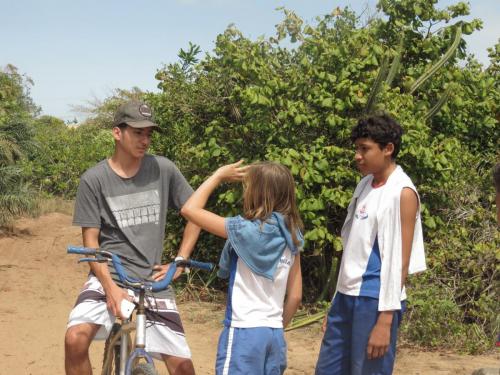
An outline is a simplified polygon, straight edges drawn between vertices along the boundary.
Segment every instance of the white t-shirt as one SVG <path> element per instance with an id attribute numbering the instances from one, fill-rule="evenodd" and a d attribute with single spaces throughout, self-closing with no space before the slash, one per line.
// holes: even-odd
<path id="1" fill-rule="evenodd" d="M 226 314 L 224 324 L 227 326 L 241 328 L 261 327 L 282 328 L 283 324 L 282 317 L 284 300 L 289 272 L 294 262 L 295 257 L 287 247 L 283 253 L 279 261 L 273 281 L 253 273 L 247 265 L 233 252 L 231 257 L 230 276 Z"/>
<path id="2" fill-rule="evenodd" d="M 352 223 L 352 227 L 343 254 L 337 286 L 337 290 L 342 293 L 353 296 L 361 296 L 378 298 L 380 290 L 380 279 L 381 261 L 379 247 L 377 237 L 378 226 L 377 221 L 377 211 L 379 206 L 379 202 L 384 186 L 374 188 L 368 183 L 358 198 Z"/>

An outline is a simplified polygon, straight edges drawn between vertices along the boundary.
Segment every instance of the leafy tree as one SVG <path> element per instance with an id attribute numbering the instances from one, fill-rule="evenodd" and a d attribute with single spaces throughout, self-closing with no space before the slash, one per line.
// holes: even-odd
<path id="1" fill-rule="evenodd" d="M 120 89 L 113 90 L 112 94 L 103 100 L 95 98 L 82 106 L 74 107 L 75 111 L 87 114 L 88 118 L 80 124 L 66 124 L 60 119 L 50 116 L 43 116 L 36 119 L 33 125 L 34 137 L 37 147 L 30 155 L 29 160 L 24 165 L 24 169 L 32 175 L 32 183 L 40 190 L 50 194 L 62 195 L 69 198 L 74 197 L 81 176 L 84 171 L 112 154 L 114 143 L 110 132 L 115 111 L 123 102 L 134 99 L 142 99 L 144 94 L 139 88 L 135 87 L 130 90 Z"/>
<path id="2" fill-rule="evenodd" d="M 31 139 L 32 135 L 29 123 L 39 110 L 34 104 L 29 95 L 29 88 L 32 83 L 30 79 L 19 74 L 16 68 L 8 64 L 0 73 L 0 226 L 9 224 L 13 217 L 22 214 L 32 212 L 36 206 L 36 201 L 23 173 L 19 165 L 21 161 L 33 146 Z"/>
<path id="3" fill-rule="evenodd" d="M 113 142 L 110 130 L 102 128 L 100 123 L 82 125 L 75 127 L 68 126 L 60 119 L 49 116 L 43 116 L 34 120 L 34 140 L 37 146 L 30 155 L 29 159 L 24 164 L 24 169 L 31 174 L 32 184 L 45 193 L 60 195 L 70 198 L 75 195 L 81 174 L 101 160 L 111 155 L 113 148 Z"/>
<path id="4" fill-rule="evenodd" d="M 110 128 L 113 121 L 113 117 L 116 110 L 121 104 L 129 100 L 141 100 L 145 93 L 137 87 L 133 87 L 131 90 L 121 89 L 115 89 L 108 97 L 103 100 L 96 97 L 89 101 L 83 105 L 73 107 L 74 111 L 87 115 L 88 117 L 83 123 L 83 125 L 94 125 L 101 128 Z"/>

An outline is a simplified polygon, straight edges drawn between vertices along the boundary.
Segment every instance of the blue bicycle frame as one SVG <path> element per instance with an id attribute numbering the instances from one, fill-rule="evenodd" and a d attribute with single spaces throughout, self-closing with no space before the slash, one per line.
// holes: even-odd
<path id="1" fill-rule="evenodd" d="M 78 262 L 107 262 L 111 260 L 121 282 L 124 285 L 131 288 L 139 293 L 139 301 L 136 313 L 136 343 L 135 348 L 127 360 L 127 350 L 128 344 L 126 341 L 127 337 L 124 333 L 121 338 L 120 375 L 131 375 L 132 371 L 132 365 L 137 358 L 141 358 L 154 367 L 154 363 L 152 358 L 145 350 L 145 339 L 146 319 L 144 301 L 146 292 L 158 292 L 167 289 L 174 276 L 178 266 L 183 266 L 201 269 L 211 271 L 215 266 L 211 263 L 207 263 L 190 260 L 181 260 L 172 262 L 170 265 L 166 275 L 163 279 L 157 282 L 136 279 L 128 276 L 118 256 L 110 252 L 104 250 L 81 247 L 68 246 L 67 251 L 70 254 L 76 254 L 90 256 L 94 256 L 82 258 Z"/>

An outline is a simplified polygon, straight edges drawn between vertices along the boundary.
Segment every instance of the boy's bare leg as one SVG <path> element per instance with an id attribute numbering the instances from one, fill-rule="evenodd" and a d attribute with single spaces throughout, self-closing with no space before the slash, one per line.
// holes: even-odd
<path id="1" fill-rule="evenodd" d="M 65 369 L 67 375 L 88 375 L 92 374 L 92 369 L 89 357 L 89 347 L 100 326 L 92 323 L 83 323 L 71 327 L 67 329 L 65 337 Z"/>
<path id="2" fill-rule="evenodd" d="M 172 356 L 166 355 L 161 355 L 166 365 L 168 371 L 170 375 L 194 375 L 195 373 L 194 367 L 191 359 Z"/>

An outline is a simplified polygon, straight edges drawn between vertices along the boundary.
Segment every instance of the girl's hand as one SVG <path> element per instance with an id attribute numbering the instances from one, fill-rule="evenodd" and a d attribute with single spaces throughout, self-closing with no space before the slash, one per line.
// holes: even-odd
<path id="1" fill-rule="evenodd" d="M 248 166 L 242 167 L 241 166 L 245 160 L 241 160 L 235 163 L 226 165 L 219 168 L 214 174 L 221 182 L 237 182 L 242 181 L 246 173 Z"/>

